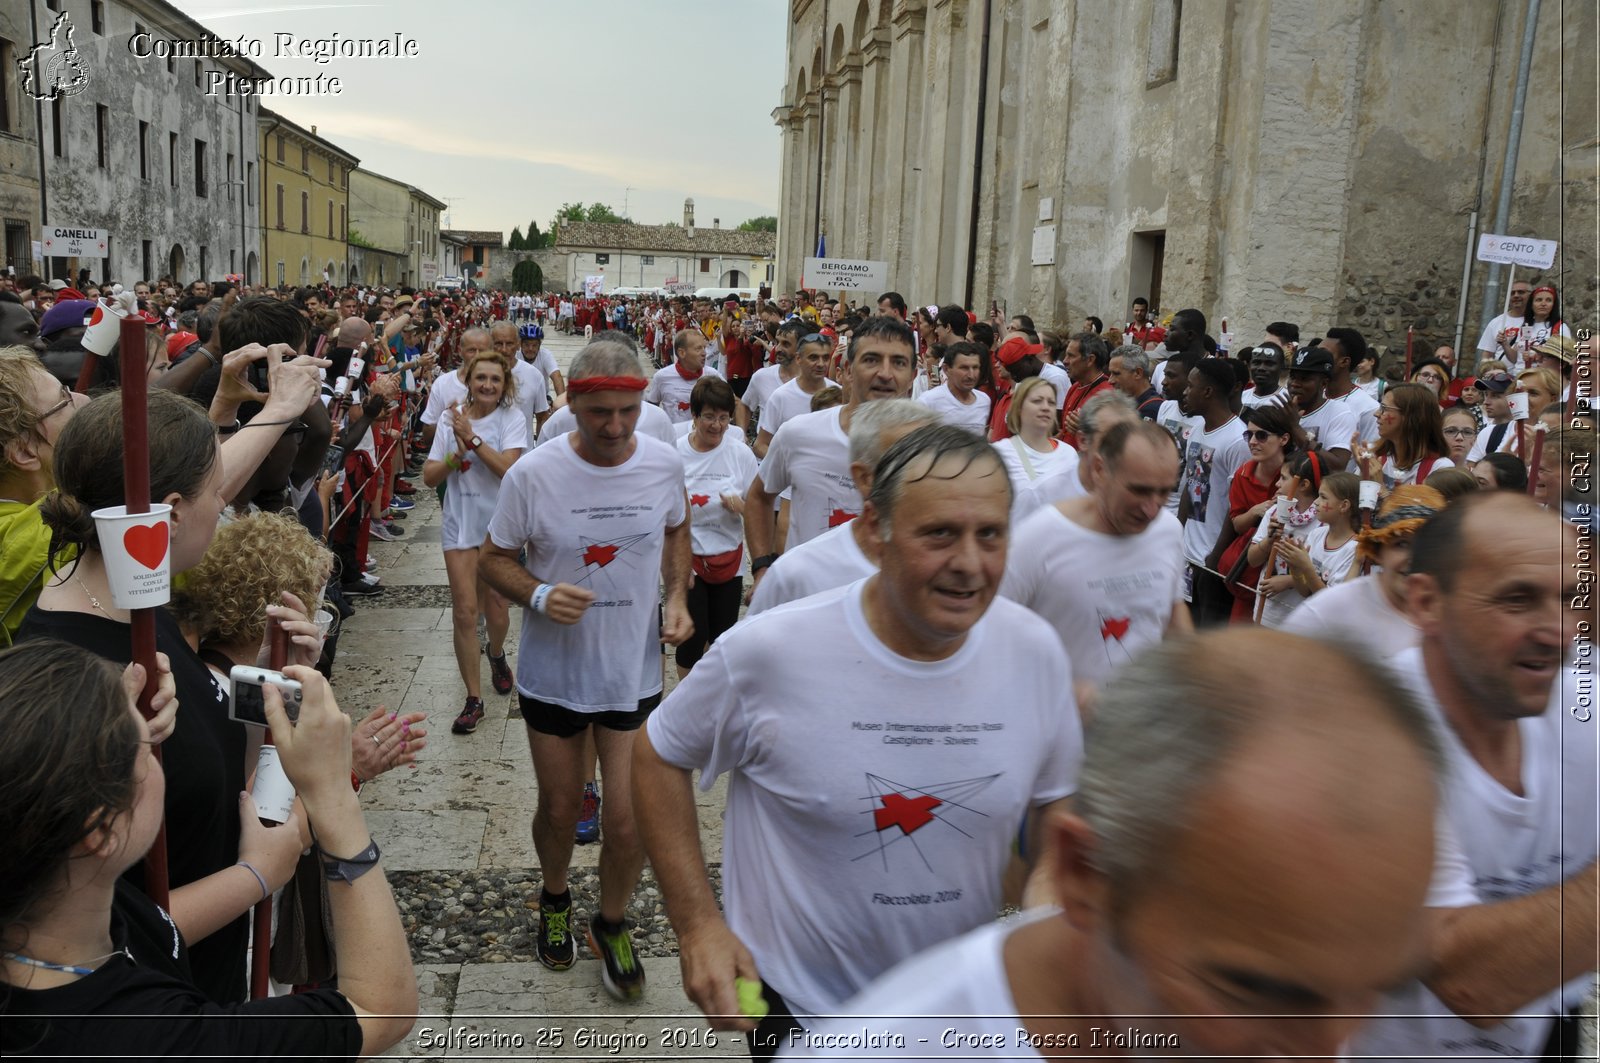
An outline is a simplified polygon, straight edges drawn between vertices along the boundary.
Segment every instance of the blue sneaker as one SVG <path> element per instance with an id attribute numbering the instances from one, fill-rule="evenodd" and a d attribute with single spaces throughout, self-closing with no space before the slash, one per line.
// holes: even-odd
<path id="1" fill-rule="evenodd" d="M 600 841 L 600 812 L 601 798 L 597 783 L 586 783 L 579 822 L 577 826 L 575 839 L 578 844 L 590 844 Z"/>
<path id="2" fill-rule="evenodd" d="M 415 503 L 409 499 L 401 497 L 396 497 L 390 500 L 389 508 L 393 510 L 404 511 L 409 511 L 415 509 Z"/>

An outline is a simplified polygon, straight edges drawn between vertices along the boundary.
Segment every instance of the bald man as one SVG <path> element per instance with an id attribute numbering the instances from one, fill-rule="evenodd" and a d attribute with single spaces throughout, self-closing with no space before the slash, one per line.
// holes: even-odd
<path id="1" fill-rule="evenodd" d="M 1426 957 L 1425 900 L 1432 870 L 1439 753 L 1429 725 L 1412 701 L 1369 662 L 1349 651 L 1268 630 L 1231 628 L 1154 647 L 1119 672 L 1102 694 L 1072 812 L 1050 816 L 1044 881 L 1059 903 L 975 931 L 903 964 L 841 1010 L 846 1015 L 791 1041 L 794 1057 L 941 1059 L 957 1054 L 1088 1056 L 1179 1053 L 1237 1057 L 1335 1056 L 1379 991 L 1418 970 Z M 866 1025 L 875 1038 L 869 1051 L 828 1049 L 826 1040 Z M 1305 675 L 1343 676 L 1342 685 L 1305 683 Z M 1246 695 L 1239 676 L 1255 677 Z"/>
<path id="2" fill-rule="evenodd" d="M 1389 996 L 1378 1010 L 1391 1016 L 1375 1022 L 1356 1042 L 1354 1055 L 1382 1057 L 1536 1057 L 1576 1053 L 1576 1011 L 1593 986 L 1596 955 L 1597 757 L 1592 671 L 1565 667 L 1567 650 L 1590 617 L 1568 610 L 1587 596 L 1574 564 L 1579 533 L 1520 493 L 1484 492 L 1457 500 L 1416 532 L 1407 582 L 1408 612 L 1421 634 L 1420 646 L 1393 659 L 1395 674 L 1412 690 L 1443 736 L 1448 762 L 1441 835 L 1454 841 L 1458 856 L 1460 898 L 1437 906 L 1428 975 Z"/>

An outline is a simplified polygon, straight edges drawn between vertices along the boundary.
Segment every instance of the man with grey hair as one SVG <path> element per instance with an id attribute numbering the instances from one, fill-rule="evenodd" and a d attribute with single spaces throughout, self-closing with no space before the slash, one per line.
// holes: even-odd
<path id="1" fill-rule="evenodd" d="M 650 401 L 641 405 L 636 431 L 653 436 L 676 450 L 677 437 L 673 424 L 661 407 Z M 551 412 L 538 432 L 534 447 L 542 446 L 552 440 L 569 435 L 578 425 L 570 403 L 564 403 Z M 601 337 L 631 352 L 637 366 L 638 358 L 638 345 L 631 335 L 616 331 L 610 331 Z"/>
<path id="2" fill-rule="evenodd" d="M 1030 811 L 1057 812 L 1074 789 L 1081 741 L 1065 654 L 1037 618 L 1012 602 L 994 600 L 1006 557 L 1010 480 L 989 443 L 958 427 L 940 424 L 917 429 L 896 442 L 879 460 L 860 522 L 878 572 L 838 592 L 817 595 L 744 622 L 723 636 L 662 706 L 636 744 L 635 780 L 640 827 L 679 941 L 686 992 L 716 1028 L 752 1030 L 751 1054 L 761 1060 L 885 970 L 920 949 L 992 920 L 1018 826 Z M 725 771 L 732 775 L 725 818 L 724 915 L 719 912 L 701 855 L 690 771 L 699 767 L 703 787 Z M 759 1025 L 740 1014 L 735 979 L 760 980 L 770 1013 Z"/>
<path id="3" fill-rule="evenodd" d="M 1019 526 L 1024 519 L 1040 508 L 1088 494 L 1091 489 L 1087 456 L 1092 454 L 1102 433 L 1117 423 L 1138 421 L 1138 412 L 1131 399 L 1118 390 L 1108 389 L 1088 400 L 1079 412 L 1079 443 L 1083 457 L 1069 466 L 1061 466 L 1018 490 L 1012 512 L 1013 524 Z"/>
<path id="4" fill-rule="evenodd" d="M 869 558 L 865 524 L 853 520 L 785 552 L 771 567 L 748 605 L 747 618 L 782 604 L 856 582 L 877 572 L 877 565 Z M 853 419 L 849 432 L 850 474 L 862 498 L 869 496 L 877 463 L 888 448 L 912 430 L 942 421 L 941 413 L 918 400 L 896 399 L 866 404 Z"/>
<path id="5" fill-rule="evenodd" d="M 585 782 L 584 734 L 591 726 L 609 796 L 604 806 L 599 909 L 591 914 L 588 941 L 602 961 L 601 981 L 617 999 L 636 999 L 643 993 L 644 973 L 632 945 L 625 910 L 641 873 L 644 857 L 633 822 L 629 777 L 634 734 L 660 700 L 663 676 L 658 643 L 679 644 L 693 631 L 685 601 L 692 559 L 683 463 L 675 447 L 635 433 L 646 382 L 632 345 L 608 335 L 590 342 L 572 363 L 568 392 L 577 428 L 554 444 L 525 455 L 506 474 L 479 561 L 480 578 L 511 601 L 526 603 L 518 652 L 516 682 L 539 794 L 531 831 L 543 879 L 536 955 L 548 968 L 564 970 L 576 961 L 568 875 Z M 658 575 L 665 587 L 663 621 L 657 626 Z"/>
<path id="6" fill-rule="evenodd" d="M 1109 365 L 1109 353 L 1103 338 L 1092 332 L 1080 332 L 1070 337 L 1065 350 L 1065 368 L 1073 383 L 1067 394 L 1061 413 L 1062 425 L 1061 440 L 1077 449 L 1080 441 L 1078 432 L 1082 406 L 1097 393 L 1113 389 L 1107 372 Z"/>
<path id="7" fill-rule="evenodd" d="M 1108 373 L 1114 388 L 1132 399 L 1141 417 L 1155 422 L 1163 399 L 1150 382 L 1151 360 L 1142 348 L 1136 345 L 1122 345 L 1110 353 Z"/>
<path id="8" fill-rule="evenodd" d="M 1118 673 L 1104 691 L 1086 749 L 1074 811 L 1051 816 L 1036 882 L 1055 903 L 988 925 L 907 962 L 839 1011 L 846 1016 L 811 1031 L 810 1045 L 826 1046 L 869 1019 L 877 1059 L 943 1059 L 953 1050 L 1023 1057 L 1197 1055 L 1230 1058 L 1335 1057 L 1379 992 L 1422 967 L 1427 951 L 1426 897 L 1433 864 L 1435 811 L 1439 800 L 1439 752 L 1427 722 L 1409 698 L 1369 661 L 1344 648 L 1265 630 L 1235 628 L 1154 646 Z M 860 1051 L 822 1047 L 794 1054 L 857 1059 Z M 1303 682 L 1304 676 L 1342 676 L 1340 684 Z"/>
<path id="9" fill-rule="evenodd" d="M 423 427 L 422 449 L 430 448 L 439 421 L 446 409 L 468 398 L 468 386 L 464 375 L 467 367 L 476 355 L 494 350 L 490 331 L 481 327 L 472 327 L 462 332 L 458 348 L 461 366 L 453 372 L 439 374 L 433 382 L 420 420 Z M 339 346 L 355 347 L 371 336 L 371 326 L 359 318 L 351 318 L 341 326 Z M 365 327 L 365 335 L 356 335 L 356 325 Z M 354 342 L 345 343 L 347 334 L 354 336 Z"/>

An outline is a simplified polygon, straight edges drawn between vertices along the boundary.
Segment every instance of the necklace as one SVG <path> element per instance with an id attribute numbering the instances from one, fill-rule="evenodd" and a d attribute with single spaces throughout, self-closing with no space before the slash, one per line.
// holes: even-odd
<path id="1" fill-rule="evenodd" d="M 80 588 L 93 607 L 99 611 L 108 618 L 111 618 L 109 613 L 89 590 L 78 575 L 74 574 L 74 580 Z"/>
<path id="2" fill-rule="evenodd" d="M 79 976 L 86 976 L 94 973 L 94 965 L 120 954 L 126 954 L 126 949 L 120 949 L 108 954 L 94 958 L 81 965 L 66 965 L 36 959 L 13 952 L 2 953 L 5 958 L 33 967 L 67 973 Z"/>

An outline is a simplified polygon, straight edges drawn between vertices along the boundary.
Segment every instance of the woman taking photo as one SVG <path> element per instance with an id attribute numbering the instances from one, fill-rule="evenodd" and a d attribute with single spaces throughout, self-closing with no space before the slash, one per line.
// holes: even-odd
<path id="1" fill-rule="evenodd" d="M 267 716 L 284 769 L 316 825 L 337 949 L 361 960 L 340 972 L 340 990 L 322 989 L 219 1008 L 192 978 L 190 953 L 178 925 L 128 882 L 161 827 L 174 758 L 168 742 L 165 765 L 150 751 L 151 735 L 117 669 L 93 653 L 53 639 L 35 639 L 0 653 L 0 726 L 8 738 L 0 747 L 0 827 L 5 853 L 0 882 L 0 1050 L 6 1056 L 38 1055 L 89 1058 L 352 1058 L 377 1054 L 407 1035 L 418 1009 L 415 977 L 396 906 L 349 780 L 350 723 L 338 708 L 324 679 L 310 667 L 285 669 L 305 692 L 297 725 L 290 726 L 275 686 L 264 687 Z M 181 730 L 205 725 L 188 718 Z"/>
<path id="2" fill-rule="evenodd" d="M 743 557 L 743 498 L 759 468 L 753 453 L 740 434 L 728 432 L 736 404 L 732 387 L 721 378 L 706 376 L 697 382 L 690 395 L 692 418 L 690 431 L 678 439 L 677 448 L 684 465 L 684 476 L 690 504 L 693 573 L 687 599 L 695 634 L 676 648 L 675 655 L 680 678 L 687 675 L 713 641 L 737 622 L 743 595 L 741 568 Z"/>
<path id="3" fill-rule="evenodd" d="M 444 414 L 423 469 L 423 483 L 430 488 L 448 483 L 442 504 L 442 545 L 452 601 L 453 647 L 466 690 L 465 705 L 451 726 L 455 734 L 471 734 L 486 713 L 481 693 L 477 620 L 480 611 L 485 615 L 493 689 L 500 695 L 510 694 L 514 683 L 503 647 L 509 624 L 508 603 L 478 578 L 478 554 L 495 511 L 502 478 L 529 445 L 526 419 L 514 405 L 515 382 L 500 355 L 487 350 L 474 355 L 462 369 L 468 390 L 466 404 L 452 404 Z"/>
<path id="4" fill-rule="evenodd" d="M 169 658 L 183 712 L 181 724 L 164 745 L 171 915 L 191 947 L 190 962 L 196 985 L 217 1003 L 235 1003 L 246 997 L 245 959 L 251 907 L 288 881 L 302 848 L 297 816 L 272 829 L 261 826 L 246 790 L 246 727 L 228 718 L 227 696 L 186 641 L 168 610 L 155 608 L 156 647 Z M 54 471 L 58 489 L 40 502 L 42 518 L 52 531 L 51 557 L 72 546 L 79 548 L 78 560 L 55 575 L 22 623 L 17 640 L 54 637 L 123 664 L 131 658 L 130 613 L 113 604 L 92 511 L 124 503 L 121 396 L 111 391 L 79 409 L 57 438 Z M 198 405 L 178 396 L 156 390 L 148 393 L 151 501 L 170 505 L 170 568 L 175 575 L 196 565 L 210 545 L 223 504 L 224 464 L 215 428 Z M 321 642 L 300 601 L 286 597 L 266 611 L 291 634 L 291 662 L 315 665 Z M 142 867 L 131 870 L 135 885 L 143 882 Z"/>
<path id="5" fill-rule="evenodd" d="M 1016 490 L 1064 466 L 1076 466 L 1077 453 L 1054 436 L 1058 423 L 1055 390 L 1043 377 L 1032 376 L 1023 380 L 1012 390 L 1005 422 L 1011 436 L 992 443 L 1005 465 Z"/>
<path id="6" fill-rule="evenodd" d="M 1353 445 L 1363 480 L 1381 480 L 1385 493 L 1402 484 L 1422 484 L 1436 464 L 1445 461 L 1449 448 L 1443 433 L 1442 416 L 1437 397 L 1429 388 L 1419 384 L 1397 384 L 1385 391 L 1378 413 L 1379 441 L 1375 446 L 1354 441 Z"/>

